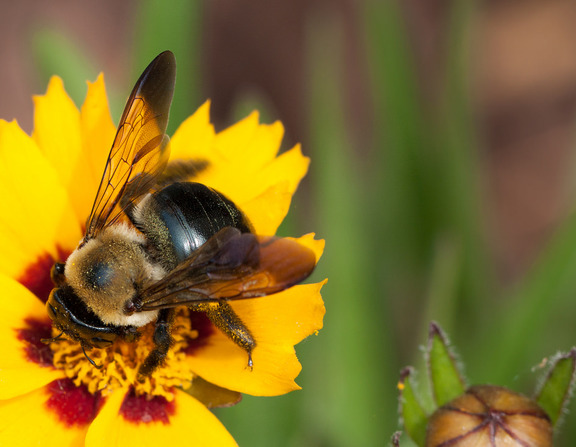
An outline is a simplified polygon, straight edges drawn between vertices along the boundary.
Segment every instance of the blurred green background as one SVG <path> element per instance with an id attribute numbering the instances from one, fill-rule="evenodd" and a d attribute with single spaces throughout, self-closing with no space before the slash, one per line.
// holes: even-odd
<path id="1" fill-rule="evenodd" d="M 576 221 L 574 217 L 574 140 L 576 101 L 576 3 L 568 0 L 532 1 L 316 0 L 110 1 L 89 2 L 24 0 L 5 5 L 0 21 L 2 68 L 0 72 L 0 118 L 16 119 L 30 132 L 33 114 L 30 94 L 43 93 L 50 75 L 59 73 L 77 104 L 83 103 L 87 81 L 104 71 L 116 121 L 136 77 L 158 52 L 171 48 L 179 64 L 170 131 L 208 98 L 212 99 L 212 118 L 219 130 L 257 108 L 266 123 L 279 119 L 286 125 L 285 148 L 299 141 L 312 160 L 311 171 L 298 192 L 281 233 L 295 235 L 313 231 L 328 242 L 315 279 L 330 278 L 323 294 L 327 309 L 323 331 L 296 347 L 304 368 L 298 382 L 304 389 L 278 398 L 245 398 L 239 406 L 216 411 L 241 446 L 383 446 L 399 427 L 396 385 L 400 368 L 411 363 L 422 370 L 421 349 L 430 320 L 438 320 L 458 348 L 470 383 L 496 383 L 529 394 L 542 374 L 541 360 L 576 345 Z M 562 445 L 576 445 L 576 419 L 568 414 L 558 441 Z"/>

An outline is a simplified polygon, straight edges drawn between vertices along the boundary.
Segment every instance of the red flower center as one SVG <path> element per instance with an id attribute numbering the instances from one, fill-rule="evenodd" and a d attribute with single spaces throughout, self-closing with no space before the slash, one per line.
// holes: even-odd
<path id="1" fill-rule="evenodd" d="M 17 338 L 25 343 L 24 349 L 27 357 L 30 361 L 40 365 L 49 367 L 53 366 L 53 353 L 48 344 L 41 341 L 44 339 L 48 339 L 52 337 L 52 323 L 49 319 L 43 320 L 29 318 L 25 320 L 27 326 L 24 328 L 17 329 Z"/>
<path id="2" fill-rule="evenodd" d="M 45 253 L 27 267 L 25 271 L 18 280 L 23 285 L 29 289 L 33 293 L 44 303 L 46 303 L 50 293 L 54 286 L 50 276 L 51 270 L 56 261 L 56 260 L 51 254 Z M 59 260 L 65 260 L 70 253 L 65 251 L 57 246 L 58 256 Z"/>
<path id="3" fill-rule="evenodd" d="M 190 311 L 189 316 L 191 324 L 191 328 L 198 332 L 196 338 L 187 338 L 188 345 L 184 351 L 187 355 L 193 355 L 196 350 L 206 345 L 208 342 L 209 337 L 216 329 L 208 318 L 205 313 L 201 312 Z"/>
<path id="4" fill-rule="evenodd" d="M 164 396 L 156 396 L 151 398 L 144 396 L 137 396 L 132 388 L 131 390 L 125 397 L 120 410 L 120 414 L 126 420 L 137 424 L 140 423 L 161 422 L 165 424 L 169 424 L 169 417 L 175 413 L 175 405 L 174 401 L 169 402 Z"/>
<path id="5" fill-rule="evenodd" d="M 69 379 L 60 379 L 49 384 L 47 388 L 50 396 L 46 402 L 46 406 L 55 413 L 62 422 L 68 426 L 84 426 L 90 424 L 95 418 L 103 403 L 100 393 L 93 394 L 89 393 L 85 386 L 77 386 Z"/>

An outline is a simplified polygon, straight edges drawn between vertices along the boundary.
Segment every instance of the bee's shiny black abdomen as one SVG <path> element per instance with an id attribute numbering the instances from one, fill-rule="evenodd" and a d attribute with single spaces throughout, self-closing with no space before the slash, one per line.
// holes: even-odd
<path id="1" fill-rule="evenodd" d="M 247 219 L 234 203 L 218 192 L 200 183 L 183 182 L 172 184 L 153 194 L 144 201 L 133 216 L 135 226 L 141 230 L 147 238 L 151 246 L 152 254 L 161 265 L 170 270 L 187 258 L 195 250 L 221 229 L 230 226 L 236 228 L 243 232 L 251 232 L 250 225 Z"/>

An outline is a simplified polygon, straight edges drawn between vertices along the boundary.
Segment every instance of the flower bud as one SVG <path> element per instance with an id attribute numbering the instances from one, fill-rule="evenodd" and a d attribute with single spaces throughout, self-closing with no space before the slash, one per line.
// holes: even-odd
<path id="1" fill-rule="evenodd" d="M 485 385 L 470 387 L 465 393 L 438 409 L 429 420 L 426 437 L 426 447 L 447 446 L 455 447 L 474 446 L 516 446 L 545 447 L 552 446 L 552 425 L 548 416 L 536 403 L 524 396 L 502 387 Z"/>

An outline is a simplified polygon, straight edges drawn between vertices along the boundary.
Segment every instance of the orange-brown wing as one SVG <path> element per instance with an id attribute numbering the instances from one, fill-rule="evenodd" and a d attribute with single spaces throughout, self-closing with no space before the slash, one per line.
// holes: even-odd
<path id="1" fill-rule="evenodd" d="M 241 233 L 236 228 L 226 227 L 215 235 L 197 250 L 185 261 L 161 280 L 142 291 L 137 307 L 142 311 L 174 307 L 203 302 L 214 302 L 222 299 L 233 300 L 259 297 L 276 293 L 304 280 L 311 274 L 315 266 L 315 255 L 312 250 L 299 244 L 294 240 L 275 237 L 263 237 L 248 233 Z"/>
<path id="2" fill-rule="evenodd" d="M 152 188 L 158 175 L 163 171 L 169 156 L 168 138 L 165 134 L 175 81 L 175 59 L 171 51 L 165 51 L 156 57 L 140 76 L 126 104 L 117 132 L 91 212 L 87 220 L 84 241 L 95 237 L 99 232 L 119 219 L 128 207 L 132 205 Z"/>

